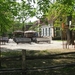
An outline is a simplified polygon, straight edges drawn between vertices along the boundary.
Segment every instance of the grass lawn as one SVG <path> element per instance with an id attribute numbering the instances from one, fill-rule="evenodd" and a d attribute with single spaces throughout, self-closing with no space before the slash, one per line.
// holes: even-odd
<path id="1" fill-rule="evenodd" d="M 75 75 L 75 63 L 74 65 L 75 61 L 75 52 L 74 50 L 66 49 L 60 49 L 62 50 L 58 49 L 50 49 L 52 50 L 37 51 L 28 51 L 26 52 L 27 60 L 26 59 L 27 74 L 25 75 L 34 75 L 32 74 L 37 75 Z M 1 54 L 2 59 L 0 60 L 2 60 L 1 63 L 3 69 L 16 68 L 22 68 L 21 65 L 22 67 L 22 62 L 21 55 L 22 55 L 21 51 L 17 51 L 13 50 L 15 51 L 9 51 L 9 50 L 5 52 L 2 51 Z M 22 73 L 15 72 L 17 73 L 4 73 L 0 75 L 22 75 Z M 10 57 L 12 58 L 9 58 Z M 70 64 L 72 65 L 69 65 Z"/>

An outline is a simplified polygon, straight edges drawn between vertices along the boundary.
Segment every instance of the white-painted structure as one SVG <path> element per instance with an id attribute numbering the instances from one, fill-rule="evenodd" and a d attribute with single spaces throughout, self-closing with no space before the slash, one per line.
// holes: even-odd
<path id="1" fill-rule="evenodd" d="M 36 21 L 39 26 L 38 27 L 39 27 L 38 30 L 38 34 L 39 36 L 48 37 L 54 37 L 54 31 L 53 27 L 53 23 L 52 19 L 49 23 L 48 21 L 48 25 L 43 23 L 41 24 L 40 20 Z M 57 1 L 55 0 L 51 0 L 51 3 L 55 3 Z M 41 25 L 39 25 L 39 24 L 40 24 Z M 40 28 L 40 26 L 41 26 L 41 27 Z"/>
<path id="2" fill-rule="evenodd" d="M 53 37 L 53 22 L 52 24 L 44 25 L 41 26 L 41 36 L 45 37 L 49 37 L 49 36 Z"/>

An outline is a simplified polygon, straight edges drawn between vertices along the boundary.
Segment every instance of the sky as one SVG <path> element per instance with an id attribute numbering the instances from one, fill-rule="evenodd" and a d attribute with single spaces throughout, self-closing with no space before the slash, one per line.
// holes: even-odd
<path id="1" fill-rule="evenodd" d="M 28 19 L 27 22 L 31 22 L 29 21 L 33 22 L 39 19 L 36 18 L 36 16 L 33 17 Z M 22 1 L 20 0 L 15 0 L 20 3 Z M 36 3 L 34 6 L 36 7 Z M 33 6 L 33 3 L 32 4 Z"/>
<path id="2" fill-rule="evenodd" d="M 28 22 L 30 21 L 33 22 L 39 20 L 34 16 L 33 18 L 28 19 L 27 23 Z"/>

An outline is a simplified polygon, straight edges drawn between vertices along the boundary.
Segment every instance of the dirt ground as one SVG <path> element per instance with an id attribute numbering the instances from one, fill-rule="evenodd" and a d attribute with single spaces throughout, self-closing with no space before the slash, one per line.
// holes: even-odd
<path id="1" fill-rule="evenodd" d="M 62 52 L 60 51 L 65 52 L 71 52 L 69 51 L 74 52 L 75 50 L 74 45 L 71 45 L 66 47 L 65 43 L 67 42 L 58 41 L 54 41 L 52 40 L 50 44 L 46 42 L 42 42 L 38 43 L 31 42 L 31 44 L 27 43 L 18 43 L 20 44 L 15 43 L 11 38 L 9 41 L 9 42 L 4 45 L 1 45 L 1 48 L 4 48 L 12 50 L 19 50 L 23 49 L 30 50 L 49 50 L 54 51 L 58 51 Z M 63 44 L 64 44 L 64 45 L 63 46 Z"/>

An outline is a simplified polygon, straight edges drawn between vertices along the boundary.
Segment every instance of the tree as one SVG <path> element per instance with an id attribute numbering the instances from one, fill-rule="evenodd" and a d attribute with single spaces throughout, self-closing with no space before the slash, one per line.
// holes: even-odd
<path id="1" fill-rule="evenodd" d="M 70 44 L 74 44 L 74 40 L 72 40 L 73 35 L 72 37 L 72 31 L 74 30 L 71 30 L 70 25 L 69 25 L 72 20 L 73 22 L 73 20 L 75 16 L 75 10 L 74 12 L 75 7 L 74 9 L 75 5 L 75 0 L 56 0 L 56 2 L 55 3 L 51 3 L 51 0 L 37 0 L 37 4 L 38 8 L 37 10 L 41 13 L 40 14 L 46 18 L 51 19 L 53 16 L 53 20 L 54 19 L 60 20 L 58 19 L 62 18 L 62 22 L 64 22 L 68 25 L 67 34 L 67 43 Z M 31 0 L 32 1 L 35 3 L 36 0 Z M 72 21 L 72 25 L 73 23 Z M 72 29 L 74 29 L 73 27 Z M 40 16 L 39 15 L 39 17 L 40 17 Z M 66 18 L 67 18 L 67 19 L 66 20 Z M 68 38 L 68 36 L 69 36 L 69 37 Z M 30 0 L 29 0 L 29 1 L 30 1 Z"/>
<path id="2" fill-rule="evenodd" d="M 70 24 L 71 20 L 72 21 L 72 17 L 74 17 L 75 16 L 74 5 L 75 4 L 73 0 L 68 1 L 64 0 L 59 1 L 61 0 L 57 0 L 57 2 L 53 5 L 51 6 L 50 11 L 52 12 L 48 13 L 48 15 L 49 17 L 53 15 L 55 19 L 56 18 L 61 18 L 62 16 L 62 21 L 67 24 L 68 28 L 67 29 L 67 33 L 66 31 L 67 35 L 67 44 L 74 44 L 74 38 L 73 40 L 74 35 L 72 35 L 73 31 L 72 29 L 71 31 Z M 52 14 L 54 11 L 55 15 Z M 65 16 L 65 20 L 64 18 Z M 67 19 L 66 20 L 66 18 L 67 18 Z M 63 21 L 63 19 L 64 19 L 64 20 Z M 72 24 L 73 24 L 74 23 L 72 23 Z"/>
<path id="3" fill-rule="evenodd" d="M 5 35 L 7 31 L 10 27 L 12 24 L 13 20 L 12 16 L 15 15 L 16 15 L 16 11 L 15 8 L 16 10 L 16 5 L 17 5 L 16 1 L 10 0 L 0 0 L 0 36 L 5 36 Z M 0 50 L 0 69 L 1 67 L 1 48 Z"/>
<path id="4" fill-rule="evenodd" d="M 75 15 L 74 7 L 75 3 L 75 1 L 73 0 L 68 0 L 70 1 L 64 0 L 58 0 L 54 3 L 49 5 L 51 6 L 49 8 L 47 7 L 48 8 L 48 12 L 45 12 L 46 18 L 51 19 L 53 16 L 53 20 L 58 19 L 55 21 L 59 20 L 60 21 L 59 19 L 62 18 L 62 21 L 61 22 L 65 23 L 65 25 L 66 23 L 68 27 L 67 32 L 67 43 L 70 44 L 74 44 L 74 41 L 72 33 L 73 30 L 71 30 L 70 25 L 70 21 L 72 21 L 72 19 Z M 45 0 L 43 0 L 43 1 L 44 1 Z M 48 2 L 48 4 L 49 4 L 49 3 Z M 66 18 L 67 18 L 67 19 L 66 20 Z M 73 23 L 72 22 L 72 24 L 73 24 Z M 57 26 L 58 26 L 58 25 L 57 24 Z"/>
<path id="5" fill-rule="evenodd" d="M 25 25 L 24 24 L 28 18 L 29 18 L 35 15 L 35 9 L 31 8 L 33 7 L 31 6 L 30 5 L 26 0 L 21 0 L 21 2 L 19 3 L 15 0 L 0 0 L 0 5 L 1 7 L 0 12 L 1 10 L 0 15 L 0 35 L 2 35 L 6 32 L 8 32 L 10 27 L 14 27 L 13 26 L 16 21 L 24 23 L 23 24 L 23 26 Z M 24 28 L 25 27 L 23 27 L 23 28 Z"/>
<path id="6" fill-rule="evenodd" d="M 3 35 L 6 31 L 7 33 L 7 29 L 9 29 L 13 22 L 13 20 L 12 16 L 17 14 L 16 13 L 14 10 L 17 8 L 15 6 L 17 5 L 16 1 L 8 0 L 0 0 L 0 8 L 1 6 L 0 12 L 1 10 L 0 15 L 0 35 Z"/>
<path id="7" fill-rule="evenodd" d="M 30 18 L 32 16 L 38 16 L 36 17 L 41 18 L 43 16 L 49 19 L 52 17 L 50 16 L 54 16 L 54 18 L 56 18 L 60 19 L 60 17 L 64 18 L 63 22 L 64 20 L 64 22 L 68 20 L 64 19 L 68 16 L 72 16 L 72 19 L 75 15 L 74 6 L 75 5 L 75 1 L 73 0 L 68 0 L 70 1 L 64 0 L 56 0 L 56 3 L 52 3 L 51 0 L 36 0 L 38 1 L 34 0 L 21 0 L 21 3 L 16 2 L 16 0 L 0 0 L 1 9 L 0 10 L 1 10 L 0 15 L 1 16 L 0 19 L 0 25 L 1 31 L 0 29 L 1 33 L 4 33 L 4 31 L 7 31 L 8 27 L 10 27 L 12 22 L 16 21 L 17 20 L 22 22 L 23 24 L 23 31 L 24 29 L 24 24 L 28 18 Z M 33 6 L 36 4 L 36 7 Z M 37 15 L 40 14 L 42 15 Z M 69 21 L 68 22 L 69 24 Z"/>
<path id="8" fill-rule="evenodd" d="M 33 9 L 27 1 L 23 0 L 22 0 L 20 4 L 19 3 L 18 11 L 20 12 L 16 13 L 19 15 L 16 16 L 16 20 L 19 20 L 23 25 L 22 26 L 22 30 L 25 31 L 25 24 L 26 22 L 29 18 L 34 16 L 35 14 L 34 10 L 36 9 Z"/>

